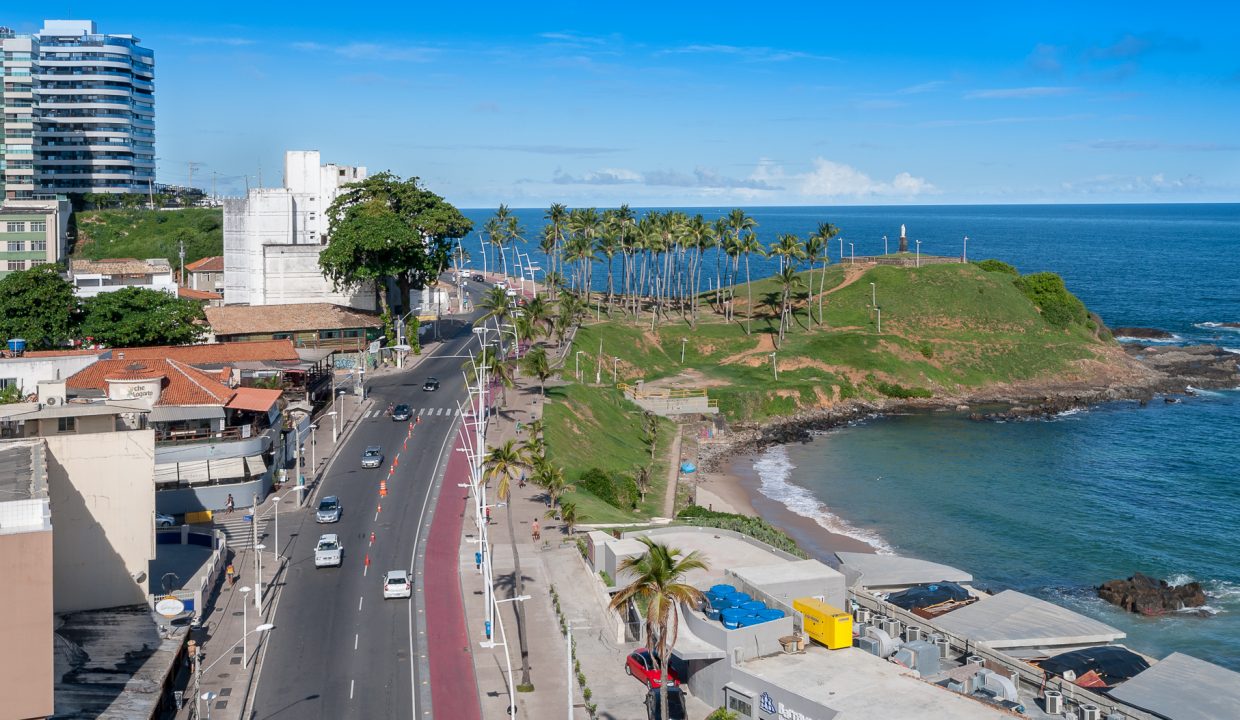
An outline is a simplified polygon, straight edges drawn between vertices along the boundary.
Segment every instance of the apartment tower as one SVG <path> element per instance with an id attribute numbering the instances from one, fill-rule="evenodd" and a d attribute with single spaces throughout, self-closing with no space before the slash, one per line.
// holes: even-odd
<path id="1" fill-rule="evenodd" d="M 40 32 L 25 36 L 0 27 L 0 67 L 3 83 L 0 89 L 0 133 L 3 137 L 0 158 L 2 199 L 42 199 L 70 193 L 147 193 L 154 180 L 154 58 L 151 50 L 139 46 L 139 39 L 129 35 L 100 34 L 92 20 L 47 20 Z"/>

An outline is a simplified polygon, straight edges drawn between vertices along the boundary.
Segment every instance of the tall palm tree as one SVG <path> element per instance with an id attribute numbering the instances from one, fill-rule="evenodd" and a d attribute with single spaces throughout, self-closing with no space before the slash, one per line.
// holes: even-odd
<path id="1" fill-rule="evenodd" d="M 549 500 L 549 505 L 554 511 L 564 493 L 572 491 L 576 488 L 565 479 L 563 468 L 554 466 L 549 463 L 544 463 L 536 469 L 532 478 L 533 482 L 545 491 Z"/>
<path id="2" fill-rule="evenodd" d="M 463 363 L 462 367 L 466 372 L 468 382 L 473 383 L 477 381 L 477 375 L 480 368 L 486 368 L 490 381 L 498 383 L 501 387 L 501 407 L 506 405 L 506 393 L 508 388 L 513 387 L 515 383 L 512 368 L 511 361 L 497 357 L 491 346 L 487 346 L 475 354 L 474 358 Z"/>
<path id="3" fill-rule="evenodd" d="M 745 276 L 748 300 L 746 329 L 747 335 L 752 334 L 752 319 L 754 310 L 751 285 L 750 266 L 750 255 L 757 253 L 761 258 L 765 253 L 762 245 L 754 232 L 748 230 L 744 235 L 740 236 L 737 242 L 737 251 L 744 256 L 745 266 Z"/>
<path id="4" fill-rule="evenodd" d="M 527 302 L 523 310 L 524 317 L 528 319 L 532 326 L 539 330 L 544 337 L 550 332 L 552 324 L 552 309 L 549 302 L 541 296 L 537 296 Z"/>
<path id="5" fill-rule="evenodd" d="M 588 519 L 588 516 L 579 513 L 575 503 L 566 501 L 560 504 L 557 508 L 553 508 L 547 511 L 545 517 L 549 519 L 554 519 L 558 516 L 563 525 L 565 533 L 571 535 L 581 520 Z"/>
<path id="6" fill-rule="evenodd" d="M 522 362 L 522 367 L 525 372 L 539 379 L 541 395 L 546 398 L 545 382 L 553 373 L 545 348 L 540 344 L 528 352 Z"/>
<path id="7" fill-rule="evenodd" d="M 477 307 L 486 311 L 479 319 L 479 323 L 491 319 L 495 320 L 498 325 L 508 321 L 511 315 L 511 302 L 503 288 L 496 286 L 491 286 L 477 302 Z"/>
<path id="8" fill-rule="evenodd" d="M 781 287 L 780 323 L 779 328 L 779 343 L 781 347 L 786 329 L 789 323 L 790 307 L 790 301 L 793 289 L 804 287 L 804 282 L 794 266 L 789 263 L 775 276 Z"/>
<path id="9" fill-rule="evenodd" d="M 680 604 L 700 601 L 704 594 L 683 580 L 689 571 L 709 569 L 706 560 L 697 550 L 686 555 L 680 550 L 644 537 L 637 537 L 648 548 L 642 555 L 628 557 L 621 563 L 620 571 L 633 573 L 634 579 L 614 596 L 610 604 L 611 609 L 619 610 L 633 600 L 643 600 L 646 606 L 644 622 L 647 647 L 651 650 L 660 674 L 660 691 L 661 717 L 668 718 L 667 697 L 667 661 L 678 635 Z"/>
<path id="10" fill-rule="evenodd" d="M 523 576 L 516 542 L 511 499 L 511 485 L 516 476 L 529 466 L 528 460 L 516 446 L 514 440 L 508 440 L 501 446 L 491 448 L 485 459 L 485 476 L 487 480 L 496 479 L 498 483 L 496 494 L 497 499 L 507 503 L 506 516 L 514 567 L 513 597 L 519 597 L 524 594 Z M 522 667 L 522 686 L 531 686 L 524 608 L 521 602 L 514 602 Z"/>
<path id="11" fill-rule="evenodd" d="M 556 203 L 550 206 L 544 217 L 548 222 L 544 229 L 545 235 L 550 238 L 550 250 L 544 248 L 550 263 L 549 274 L 558 273 L 557 263 L 559 259 L 561 247 L 564 243 L 568 214 L 568 210 L 564 204 Z M 554 290 L 551 299 L 555 298 Z M 549 285 L 549 291 L 554 287 Z"/>
<path id="12" fill-rule="evenodd" d="M 823 324 L 823 301 L 825 293 L 825 274 L 829 258 L 828 246 L 830 240 L 839 234 L 839 228 L 827 222 L 819 223 L 815 232 L 808 237 L 805 243 L 805 253 L 811 264 L 817 259 L 821 259 L 822 267 L 818 294 L 819 302 L 819 325 Z"/>

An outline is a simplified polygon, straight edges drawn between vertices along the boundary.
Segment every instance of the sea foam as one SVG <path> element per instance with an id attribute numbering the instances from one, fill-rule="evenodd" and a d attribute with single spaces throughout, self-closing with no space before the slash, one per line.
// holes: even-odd
<path id="1" fill-rule="evenodd" d="M 786 447 L 774 446 L 763 453 L 753 464 L 760 480 L 760 492 L 767 497 L 782 504 L 795 514 L 811 519 L 830 532 L 859 540 L 869 545 L 881 554 L 894 554 L 893 550 L 880 535 L 874 532 L 854 527 L 832 512 L 808 490 L 789 481 L 795 466 L 789 458 Z"/>

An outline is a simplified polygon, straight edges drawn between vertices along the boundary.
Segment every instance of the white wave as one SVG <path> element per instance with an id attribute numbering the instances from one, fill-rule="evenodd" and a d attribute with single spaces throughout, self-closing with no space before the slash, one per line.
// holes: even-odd
<path id="1" fill-rule="evenodd" d="M 1223 347 L 1222 350 L 1229 353 L 1236 354 L 1240 354 L 1240 349 Z"/>
<path id="2" fill-rule="evenodd" d="M 1197 388 L 1190 385 L 1185 388 L 1196 395 L 1207 397 L 1223 397 L 1222 393 L 1214 391 Z"/>
<path id="3" fill-rule="evenodd" d="M 1194 326 L 1201 329 L 1215 330 L 1219 330 L 1231 332 L 1240 332 L 1240 327 L 1225 326 L 1221 323 L 1217 322 L 1204 322 L 1200 323 L 1195 323 Z"/>
<path id="4" fill-rule="evenodd" d="M 1075 407 L 1077 408 L 1072 408 L 1056 413 L 1054 417 L 1060 418 L 1064 418 L 1069 417 L 1085 412 L 1085 408 Z"/>
<path id="5" fill-rule="evenodd" d="M 1126 343 L 1155 344 L 1174 344 L 1184 342 L 1184 338 L 1177 334 L 1172 334 L 1171 338 L 1142 338 L 1127 336 L 1115 336 L 1115 340 Z"/>
<path id="6" fill-rule="evenodd" d="M 869 545 L 881 554 L 894 554 L 893 550 L 878 533 L 854 527 L 833 513 L 808 490 L 790 482 L 791 471 L 795 469 L 784 446 L 774 446 L 762 454 L 753 466 L 761 482 L 759 490 L 765 496 L 782 504 L 795 514 L 811 519 L 830 532 L 859 540 Z"/>
<path id="7" fill-rule="evenodd" d="M 1200 611 L 1213 615 L 1223 612 L 1240 611 L 1240 583 L 1235 583 L 1224 580 L 1207 580 L 1200 583 L 1209 603 L 1203 606 L 1192 608 L 1185 608 L 1180 612 L 1191 613 Z M 1166 582 L 1172 586 L 1178 586 L 1197 581 L 1190 575 L 1181 573 L 1166 578 Z"/>

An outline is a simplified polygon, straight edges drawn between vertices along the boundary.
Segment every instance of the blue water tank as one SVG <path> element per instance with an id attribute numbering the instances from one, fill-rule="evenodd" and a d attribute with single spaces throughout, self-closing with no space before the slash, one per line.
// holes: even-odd
<path id="1" fill-rule="evenodd" d="M 738 592 L 733 595 L 732 598 L 737 604 L 738 607 L 745 603 L 750 602 L 754 599 L 750 595 L 743 593 Z"/>
<path id="2" fill-rule="evenodd" d="M 21 338 L 10 338 L 7 343 L 9 351 L 17 356 L 25 352 L 26 346 L 26 340 Z"/>
<path id="3" fill-rule="evenodd" d="M 767 609 L 764 603 L 757 601 L 751 601 L 740 605 L 741 608 L 755 613 Z"/>
<path id="4" fill-rule="evenodd" d="M 708 592 L 720 595 L 727 594 L 731 594 L 736 592 L 736 590 L 733 586 L 726 584 L 716 584 L 711 587 Z"/>
<path id="5" fill-rule="evenodd" d="M 721 620 L 724 627 L 728 629 L 736 629 L 741 627 L 741 620 L 749 614 L 748 611 L 741 610 L 736 608 L 729 608 L 721 611 Z"/>

